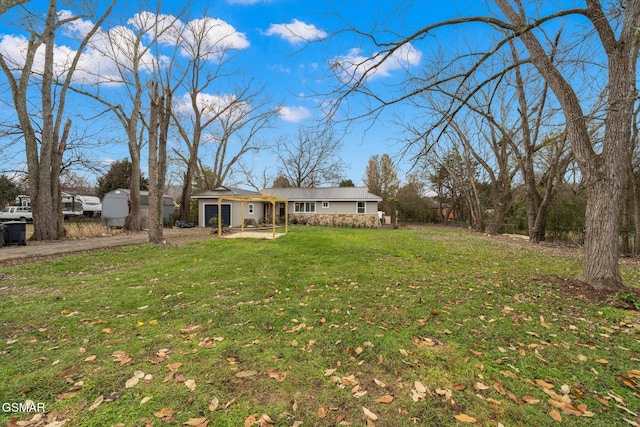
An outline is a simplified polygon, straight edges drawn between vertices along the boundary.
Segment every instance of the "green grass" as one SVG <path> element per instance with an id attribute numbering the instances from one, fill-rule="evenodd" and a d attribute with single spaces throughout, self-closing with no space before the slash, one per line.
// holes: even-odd
<path id="1" fill-rule="evenodd" d="M 433 230 L 365 230 L 301 227 L 276 240 L 214 239 L 176 247 L 136 246 L 0 270 L 0 403 L 44 402 L 50 420 L 66 420 L 72 426 L 157 425 L 175 421 L 179 425 L 202 417 L 212 426 L 239 426 L 254 414 L 257 421 L 264 413 L 277 425 L 366 425 L 363 406 L 377 415 L 376 426 L 459 425 L 466 414 L 485 426 L 554 425 L 550 412 L 557 410 L 563 425 L 625 426 L 640 410 L 637 372 L 640 356 L 638 312 L 592 306 L 582 300 L 562 298 L 551 283 L 541 278 L 553 275 L 571 278 L 579 275 L 580 261 L 569 257 L 552 257 L 461 232 Z M 0 412 L 0 421 L 32 419 L 33 413 Z M 638 283 L 639 270 L 622 266 L 626 284 Z M 126 386 L 137 371 L 147 376 L 133 386 Z M 116 400 L 100 402 L 100 398 L 116 392 Z M 376 401 L 383 396 L 394 397 L 390 404 Z M 542 385 L 553 386 L 551 398 Z M 220 402 L 212 412 L 212 401 Z"/>

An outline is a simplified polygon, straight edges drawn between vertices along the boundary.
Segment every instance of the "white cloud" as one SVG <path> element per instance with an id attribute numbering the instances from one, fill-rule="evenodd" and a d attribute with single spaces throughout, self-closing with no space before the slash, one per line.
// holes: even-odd
<path id="1" fill-rule="evenodd" d="M 238 101 L 234 94 L 213 94 L 200 93 L 197 97 L 197 103 L 202 113 L 204 120 L 208 120 L 217 116 L 228 119 L 237 120 L 247 115 L 250 110 L 250 105 L 244 102 Z M 190 116 L 194 113 L 189 94 L 185 94 L 181 97 L 176 99 L 174 103 L 174 111 Z"/>
<path id="2" fill-rule="evenodd" d="M 277 72 L 287 74 L 291 74 L 291 69 L 282 65 L 278 64 L 274 65 L 272 65 L 268 67 L 270 69 Z"/>
<path id="3" fill-rule="evenodd" d="M 336 72 L 345 83 L 359 78 L 366 72 L 368 79 L 388 77 L 395 71 L 401 70 L 419 64 L 422 58 L 422 53 L 411 44 L 407 43 L 399 48 L 387 57 L 385 53 L 375 53 L 371 56 L 367 57 L 361 54 L 361 49 L 357 48 L 352 48 L 347 55 L 334 58 L 331 62 L 332 66 Z"/>
<path id="4" fill-rule="evenodd" d="M 138 33 L 148 31 L 150 35 L 155 32 L 162 33 L 160 40 L 162 44 L 172 46 L 180 45 L 183 56 L 190 56 L 189 44 L 194 45 L 198 33 L 206 34 L 202 41 L 202 50 L 208 52 L 209 59 L 220 58 L 228 49 L 243 49 L 250 46 L 245 34 L 237 31 L 234 27 L 222 20 L 208 17 L 183 23 L 171 15 L 157 15 L 147 12 L 134 15 L 128 22 L 129 26 L 117 26 L 107 30 L 99 29 L 94 35 L 82 55 L 74 74 L 74 81 L 86 84 L 106 83 L 123 84 L 120 70 L 132 70 L 135 43 L 139 44 L 136 55 L 144 51 L 146 47 L 138 37 Z M 23 35 L 1 35 L 0 40 L 0 51 L 11 68 L 19 73 L 24 64 L 28 41 Z M 54 54 L 54 74 L 63 79 L 68 71 L 68 67 L 76 53 L 75 48 L 56 44 Z M 75 19 L 64 25 L 64 34 L 71 39 L 80 40 L 93 28 L 93 22 L 83 19 Z M 157 63 L 164 65 L 169 59 L 164 56 L 155 57 L 150 51 L 146 51 L 140 60 L 140 68 L 145 71 L 151 71 Z M 41 74 L 44 66 L 44 45 L 36 53 L 33 69 L 34 74 Z M 59 14 L 60 19 L 73 19 L 73 13 L 62 10 Z"/>
<path id="5" fill-rule="evenodd" d="M 294 18 L 290 24 L 272 24 L 266 32 L 265 34 L 270 36 L 277 35 L 294 45 L 309 41 L 326 38 L 327 34 L 326 32 L 318 28 L 314 25 L 305 23 Z"/>
<path id="6" fill-rule="evenodd" d="M 290 122 L 296 123 L 301 121 L 311 116 L 311 112 L 306 108 L 302 106 L 294 106 L 292 107 L 282 106 L 279 111 L 281 119 Z"/>

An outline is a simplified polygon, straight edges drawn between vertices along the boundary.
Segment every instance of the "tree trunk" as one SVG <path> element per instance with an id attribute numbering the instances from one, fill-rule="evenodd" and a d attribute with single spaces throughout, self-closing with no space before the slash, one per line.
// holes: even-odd
<path id="1" fill-rule="evenodd" d="M 612 290 L 624 288 L 619 270 L 618 261 L 619 209 L 620 205 L 621 183 L 611 179 L 605 180 L 593 180 L 587 190 L 587 201 L 585 223 L 585 240 L 582 279 L 596 289 L 605 289 Z"/>
<path id="2" fill-rule="evenodd" d="M 634 228 L 635 232 L 634 247 L 634 253 L 639 255 L 640 251 L 640 182 L 638 178 L 634 175 L 634 192 L 633 196 L 634 202 Z"/>
<path id="3" fill-rule="evenodd" d="M 148 150 L 149 176 L 148 180 L 149 200 L 149 225 L 148 229 L 149 241 L 152 243 L 161 243 L 163 238 L 161 215 L 157 208 L 158 204 L 158 200 L 162 200 L 162 196 L 159 191 L 158 180 L 158 142 L 159 112 L 162 99 L 158 94 L 158 83 L 155 81 L 151 83 L 150 94 L 150 109 L 148 131 Z"/>
<path id="4" fill-rule="evenodd" d="M 129 201 L 129 214 L 126 219 L 124 229 L 131 231 L 141 231 L 144 227 L 141 208 L 141 202 L 140 191 L 141 181 L 140 152 L 137 150 L 130 151 L 131 159 L 132 171 Z"/>
<path id="5" fill-rule="evenodd" d="M 620 203 L 625 174 L 620 172 L 626 170 L 633 147 L 631 140 L 631 128 L 633 113 L 633 104 L 637 97 L 636 83 L 636 64 L 638 57 L 637 27 L 640 16 L 640 0 L 629 0 L 625 4 L 622 26 L 614 32 L 598 0 L 587 0 L 588 17 L 600 39 L 608 60 L 608 87 L 605 126 L 601 152 L 595 153 L 589 133 L 587 120 L 576 92 L 548 56 L 533 32 L 524 32 L 518 35 L 529 52 L 532 63 L 544 78 L 557 97 L 566 119 L 568 136 L 588 189 L 585 224 L 586 231 L 582 272 L 581 279 L 596 289 L 617 290 L 624 288 L 618 265 L 618 247 Z M 509 20 L 519 28 L 526 27 L 526 20 L 522 12 L 518 12 L 505 0 L 494 0 Z"/>

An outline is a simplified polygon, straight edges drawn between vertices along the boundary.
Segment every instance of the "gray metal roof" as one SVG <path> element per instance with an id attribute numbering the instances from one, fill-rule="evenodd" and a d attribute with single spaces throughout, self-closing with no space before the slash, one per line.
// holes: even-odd
<path id="1" fill-rule="evenodd" d="M 221 186 L 215 189 L 202 192 L 193 195 L 192 198 L 216 198 L 219 196 L 261 196 L 261 193 L 255 191 L 238 188 Z"/>
<path id="2" fill-rule="evenodd" d="M 262 190 L 262 194 L 268 194 L 289 199 L 291 201 L 378 201 L 382 201 L 382 198 L 369 192 L 366 187 L 332 187 L 328 188 L 266 188 Z"/>

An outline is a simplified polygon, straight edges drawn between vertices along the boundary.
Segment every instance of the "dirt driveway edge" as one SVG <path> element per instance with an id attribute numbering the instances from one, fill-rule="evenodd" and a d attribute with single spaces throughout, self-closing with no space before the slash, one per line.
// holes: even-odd
<path id="1" fill-rule="evenodd" d="M 0 267 L 24 262 L 40 260 L 72 253 L 98 250 L 140 244 L 148 243 L 148 232 L 128 233 L 73 240 L 69 239 L 57 241 L 27 243 L 25 246 L 3 246 L 0 250 Z M 177 238 L 200 239 L 213 238 L 210 229 L 198 228 L 173 228 L 164 230 L 164 238 L 169 241 Z"/>

